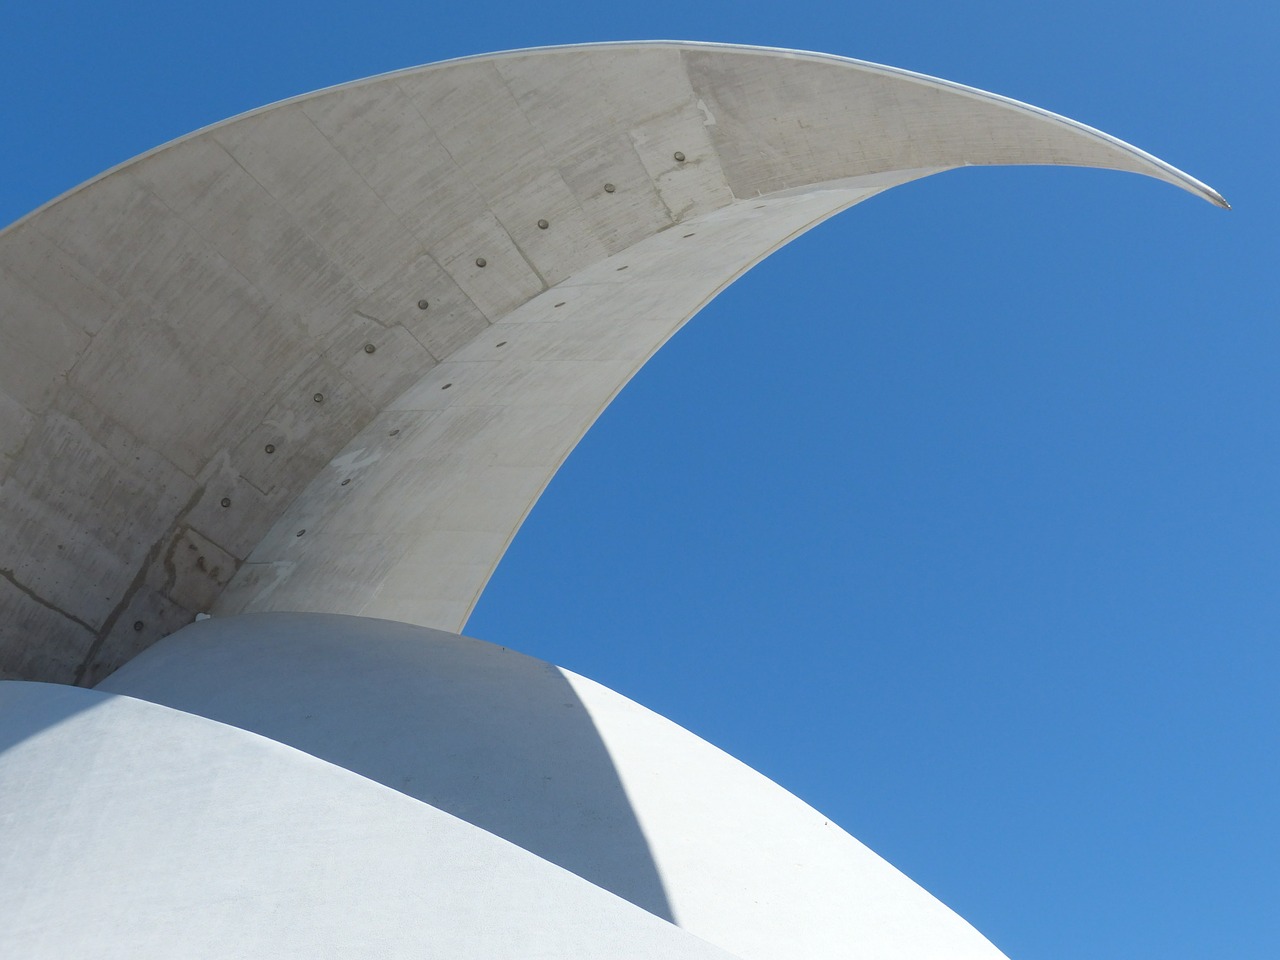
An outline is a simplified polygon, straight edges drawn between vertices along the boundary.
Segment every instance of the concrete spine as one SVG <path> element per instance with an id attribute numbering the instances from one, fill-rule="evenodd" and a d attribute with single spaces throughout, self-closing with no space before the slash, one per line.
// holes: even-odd
<path id="1" fill-rule="evenodd" d="M 628 378 L 699 308 L 753 263 L 822 220 L 898 183 L 970 164 L 1053 162 L 1150 174 L 1225 206 L 1214 191 L 1151 156 L 1089 128 L 1014 101 L 903 71 L 813 53 L 656 42 L 522 51 L 432 65 L 311 94 L 200 131 L 99 176 L 0 234 L 0 673 L 21 681 L 0 685 L 0 889 L 11 906 L 5 940 L 28 956 L 196 956 L 735 956 L 749 960 L 848 956 L 999 958 L 999 952 L 962 920 L 815 811 L 709 745 L 614 693 L 552 666 L 457 635 L 514 532 L 566 455 Z"/>

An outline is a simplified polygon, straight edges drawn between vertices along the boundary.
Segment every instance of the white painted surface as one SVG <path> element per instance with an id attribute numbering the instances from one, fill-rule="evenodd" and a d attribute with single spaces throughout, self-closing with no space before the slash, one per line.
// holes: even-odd
<path id="1" fill-rule="evenodd" d="M 553 665 L 492 645 L 406 624 L 330 615 L 271 614 L 212 619 L 191 625 L 145 652 L 96 689 L 135 696 L 255 731 L 404 792 L 522 846 L 668 919 L 670 912 L 645 841 L 607 750 L 571 685 Z"/>
<path id="2" fill-rule="evenodd" d="M 137 700 L 57 685 L 5 682 L 0 683 L 0 955 L 17 960 L 225 958 L 444 958 L 461 960 L 609 958 L 727 960 L 729 955 L 550 864 L 434 808 L 286 746 L 234 728 Z"/>
<path id="3" fill-rule="evenodd" d="M 300 97 L 202 130 L 106 173 L 0 232 L 0 675 L 92 682 L 204 610 L 307 609 L 386 616 L 458 631 L 532 502 L 596 415 L 656 348 L 726 282 L 800 231 L 878 189 L 941 169 L 988 163 L 1073 163 L 1146 173 L 1218 203 L 1209 188 L 1143 152 L 1076 123 L 1003 98 L 899 70 L 819 54 L 690 43 L 589 45 L 499 54 L 418 68 Z"/>
<path id="4" fill-rule="evenodd" d="M 687 931 L 748 960 L 835 960 L 853 955 L 889 960 L 1001 960 L 1002 954 L 966 922 L 826 818 L 775 784 L 678 726 L 592 681 L 497 646 L 411 625 L 359 618 L 306 614 L 270 614 L 211 619 L 192 625 L 145 652 L 104 682 L 99 688 L 141 697 L 261 733 L 418 797 L 516 842 L 672 920 Z"/>

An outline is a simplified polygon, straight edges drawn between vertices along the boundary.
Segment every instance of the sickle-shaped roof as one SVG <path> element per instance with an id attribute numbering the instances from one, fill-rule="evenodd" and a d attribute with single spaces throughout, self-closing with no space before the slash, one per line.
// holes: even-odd
<path id="1" fill-rule="evenodd" d="M 663 41 L 550 48 L 470 58 L 390 74 L 289 100 L 207 128 L 121 165 L 47 205 L 0 233 L 0 675 L 90 683 L 201 612 L 291 610 L 361 614 L 459 631 L 515 531 L 559 465 L 611 398 L 672 333 L 749 266 L 825 218 L 889 187 L 950 168 L 979 164 L 1067 164 L 1141 172 L 1226 206 L 1212 189 L 1146 153 L 1086 126 L 1009 99 L 901 70 L 815 53 Z"/>

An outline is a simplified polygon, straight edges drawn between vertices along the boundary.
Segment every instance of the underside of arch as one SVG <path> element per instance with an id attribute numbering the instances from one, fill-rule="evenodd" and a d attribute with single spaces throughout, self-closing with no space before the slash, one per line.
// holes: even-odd
<path id="1" fill-rule="evenodd" d="M 960 165 L 1010 163 L 1087 165 L 1147 174 L 1225 206 L 1210 188 L 1145 153 L 1078 123 L 990 94 L 899 70 L 817 54 L 687 43 L 594 45 L 515 52 L 422 67 L 312 94 L 212 126 L 136 159 L 53 201 L 0 235 L 0 675 L 91 683 L 199 613 L 286 610 L 355 613 L 459 630 L 527 511 L 583 432 L 644 361 L 691 315 L 750 265 L 821 220 L 895 184 Z"/>

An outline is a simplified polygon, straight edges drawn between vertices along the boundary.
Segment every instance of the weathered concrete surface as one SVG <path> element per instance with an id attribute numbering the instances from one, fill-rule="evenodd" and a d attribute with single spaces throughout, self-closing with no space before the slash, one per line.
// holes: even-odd
<path id="1" fill-rule="evenodd" d="M 892 960 L 1004 960 L 1001 953 L 960 917 L 826 818 L 774 783 L 678 726 L 590 680 L 495 645 L 408 624 L 348 616 L 278 613 L 212 619 L 193 624 L 149 649 L 99 685 L 98 689 L 137 697 L 253 731 L 380 782 L 503 837 L 747 960 L 841 960 L 853 956 Z"/>
<path id="2" fill-rule="evenodd" d="M 607 258 L 514 309 L 474 341 L 454 353 L 376 416 L 314 480 L 259 544 L 213 609 L 219 615 L 258 610 L 309 610 L 370 615 L 457 630 L 461 629 L 499 557 L 551 476 L 598 415 L 629 377 L 692 313 L 752 263 L 818 219 L 879 189 L 850 187 L 738 204 L 696 218 Z"/>
<path id="3" fill-rule="evenodd" d="M 812 224 L 887 186 L 951 167 L 999 162 L 1096 165 L 1148 174 L 1220 203 L 1208 187 L 1135 149 L 1080 125 L 1009 100 L 902 71 L 815 54 L 697 44 L 594 45 L 503 54 L 424 67 L 312 94 L 213 126 L 114 169 L 0 232 L 0 673 L 89 684 L 212 603 L 219 612 L 296 608 L 382 615 L 457 631 L 531 504 L 592 419 L 661 342 L 743 269 Z"/>
<path id="4" fill-rule="evenodd" d="M 14 682 L 0 684 L 0 900 L 4 905 L 3 956 L 28 960 L 218 958 L 499 958 L 731 960 L 730 955 L 552 864 L 420 801 L 262 736 L 139 700 L 58 685 Z"/>

